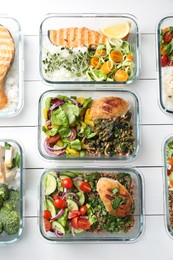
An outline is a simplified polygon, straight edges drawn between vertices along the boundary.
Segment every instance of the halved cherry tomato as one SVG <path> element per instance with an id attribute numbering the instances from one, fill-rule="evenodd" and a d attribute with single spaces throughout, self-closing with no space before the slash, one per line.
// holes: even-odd
<path id="1" fill-rule="evenodd" d="M 165 43 L 168 43 L 172 40 L 173 36 L 173 32 L 167 31 L 166 31 L 163 36 L 163 39 Z"/>
<path id="2" fill-rule="evenodd" d="M 43 218 L 48 220 L 51 219 L 52 216 L 50 211 L 48 210 L 44 210 L 43 213 Z"/>
<path id="3" fill-rule="evenodd" d="M 68 178 L 64 178 L 62 181 L 62 186 L 67 189 L 71 189 L 73 185 L 73 182 L 71 178 L 67 177 Z"/>
<path id="4" fill-rule="evenodd" d="M 80 185 L 80 189 L 84 192 L 90 192 L 91 191 L 91 187 L 89 183 L 87 182 L 82 182 Z"/>
<path id="5" fill-rule="evenodd" d="M 85 205 L 84 205 L 80 207 L 79 211 L 81 215 L 85 215 L 85 214 L 87 210 L 87 206 Z"/>
<path id="6" fill-rule="evenodd" d="M 84 230 L 85 230 L 89 229 L 91 225 L 88 219 L 83 218 L 79 218 L 77 224 L 78 224 L 78 228 L 80 228 Z"/>
<path id="7" fill-rule="evenodd" d="M 70 219 L 80 216 L 80 212 L 77 210 L 73 210 L 69 212 L 68 215 L 68 219 Z"/>
<path id="8" fill-rule="evenodd" d="M 52 225 L 50 221 L 46 219 L 44 219 L 44 223 L 45 231 L 47 232 L 51 230 L 52 229 Z"/>
<path id="9" fill-rule="evenodd" d="M 78 218 L 80 217 L 75 217 L 71 219 L 70 222 L 70 223 L 73 228 L 78 229 L 79 228 L 78 225 Z"/>
<path id="10" fill-rule="evenodd" d="M 54 200 L 54 206 L 57 208 L 62 209 L 66 207 L 67 205 L 67 204 L 66 200 L 62 199 L 63 198 L 58 198 Z"/>
<path id="11" fill-rule="evenodd" d="M 168 61 L 168 56 L 166 54 L 162 56 L 161 59 L 161 66 L 164 67 L 165 67 Z"/>

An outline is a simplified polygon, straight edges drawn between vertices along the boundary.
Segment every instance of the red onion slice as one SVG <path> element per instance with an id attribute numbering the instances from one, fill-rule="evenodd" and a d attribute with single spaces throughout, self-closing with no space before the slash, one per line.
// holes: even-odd
<path id="1" fill-rule="evenodd" d="M 77 130 L 74 128 L 71 129 L 71 134 L 68 138 L 68 140 L 72 141 L 75 140 L 77 134 Z"/>
<path id="2" fill-rule="evenodd" d="M 46 141 L 46 139 L 44 143 L 44 148 L 45 150 L 49 155 L 58 157 L 65 154 L 66 153 L 63 149 L 63 151 L 61 150 L 58 152 L 54 151 L 56 150 L 54 148 L 53 151 L 50 151 L 48 147 L 48 145 Z"/>
<path id="3" fill-rule="evenodd" d="M 57 231 L 58 230 L 54 230 L 54 232 L 56 236 L 56 237 L 61 238 L 63 237 L 63 234 L 62 233 Z"/>
<path id="4" fill-rule="evenodd" d="M 72 192 L 67 192 L 69 193 L 65 193 L 62 197 L 63 199 L 68 196 L 73 196 L 77 198 L 78 198 L 78 195 Z"/>
<path id="5" fill-rule="evenodd" d="M 55 220 L 59 218 L 64 212 L 64 209 L 61 209 L 56 216 L 51 218 L 51 220 Z"/>
<path id="6" fill-rule="evenodd" d="M 75 99 L 71 98 L 68 99 L 73 102 L 77 107 L 79 104 Z"/>
<path id="7" fill-rule="evenodd" d="M 64 104 L 64 101 L 63 100 L 59 100 L 51 106 L 49 110 L 52 111 L 53 110 L 62 104 Z"/>
<path id="8" fill-rule="evenodd" d="M 78 176 L 74 178 L 73 179 L 74 183 L 76 181 L 82 181 L 82 177 L 80 176 Z"/>

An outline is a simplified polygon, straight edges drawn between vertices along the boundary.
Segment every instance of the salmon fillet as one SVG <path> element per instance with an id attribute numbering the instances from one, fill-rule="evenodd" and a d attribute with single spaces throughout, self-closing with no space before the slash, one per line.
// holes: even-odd
<path id="1" fill-rule="evenodd" d="M 132 207 L 132 199 L 130 194 L 124 186 L 117 181 L 109 178 L 103 177 L 101 178 L 100 178 L 97 184 L 97 190 L 105 206 L 106 210 L 112 214 L 113 215 L 119 217 L 123 217 L 127 216 L 131 213 Z M 120 203 L 115 211 L 115 209 L 113 209 L 112 204 L 113 199 L 118 196 L 120 197 L 124 200 L 122 204 Z M 117 194 L 115 195 L 114 196 L 113 189 L 117 188 Z"/>
<path id="2" fill-rule="evenodd" d="M 107 119 L 116 118 L 118 117 L 126 114 L 129 108 L 129 103 L 123 99 L 118 97 L 113 97 L 109 96 L 111 97 L 104 97 L 93 101 L 90 110 L 90 114 L 93 120 L 100 119 Z"/>
<path id="3" fill-rule="evenodd" d="M 11 65 L 12 61 L 14 57 L 14 49 L 15 51 L 14 43 L 13 39 L 8 29 L 1 25 L 0 26 L 0 109 L 2 109 L 7 105 L 8 101 L 8 99 L 5 93 L 4 88 L 5 78 L 8 72 Z"/>
<path id="4" fill-rule="evenodd" d="M 91 43 L 106 43 L 106 41 L 107 37 L 97 31 L 91 30 L 85 27 L 81 28 L 75 27 L 71 27 L 73 28 L 63 28 L 56 30 L 49 30 L 48 32 L 48 36 L 50 40 L 54 45 L 68 47 L 75 47 L 86 46 Z"/>

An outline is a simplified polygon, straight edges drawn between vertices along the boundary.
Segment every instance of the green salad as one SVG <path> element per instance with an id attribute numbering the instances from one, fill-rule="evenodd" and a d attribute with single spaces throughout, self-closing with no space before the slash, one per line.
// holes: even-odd
<path id="1" fill-rule="evenodd" d="M 135 207 L 134 200 L 134 187 L 131 175 L 125 172 L 118 172 L 114 173 L 108 172 L 90 172 L 68 171 L 61 171 L 61 172 L 52 170 L 46 173 L 43 179 L 42 186 L 43 197 L 42 206 L 42 220 L 44 232 L 50 232 L 59 238 L 61 238 L 67 234 L 71 234 L 74 236 L 82 232 L 127 232 L 134 226 L 134 211 Z M 102 200 L 97 190 L 97 184 L 100 178 L 105 177 L 117 181 L 126 188 L 130 195 L 132 200 L 132 205 L 129 214 L 124 217 L 118 217 L 112 214 L 106 209 Z M 113 199 L 112 202 L 112 206 L 115 210 L 123 204 L 126 199 L 120 195 L 117 188 L 112 190 Z"/>

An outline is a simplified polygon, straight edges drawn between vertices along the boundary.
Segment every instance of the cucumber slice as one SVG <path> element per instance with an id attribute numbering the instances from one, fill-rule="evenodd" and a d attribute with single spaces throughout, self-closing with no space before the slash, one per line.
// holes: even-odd
<path id="1" fill-rule="evenodd" d="M 56 179 L 52 174 L 48 174 L 45 179 L 44 186 L 45 184 L 45 195 L 49 195 L 55 191 L 56 189 L 57 184 Z"/>
<path id="2" fill-rule="evenodd" d="M 53 203 L 50 199 L 47 199 L 46 202 L 46 208 L 51 212 L 51 216 L 54 217 L 56 216 L 56 209 Z"/>
<path id="3" fill-rule="evenodd" d="M 77 194 L 79 198 L 79 202 L 81 206 L 85 203 L 85 196 L 83 192 L 82 191 L 78 191 L 80 192 L 77 192 Z"/>
<path id="4" fill-rule="evenodd" d="M 65 234 L 65 230 L 63 226 L 59 223 L 57 221 L 53 221 L 52 223 L 52 227 L 53 229 L 58 231 L 59 232 L 63 234 Z"/>
<path id="5" fill-rule="evenodd" d="M 67 200 L 67 204 L 69 211 L 76 210 L 78 210 L 78 206 L 76 202 L 71 199 L 67 199 L 66 202 Z"/>
<path id="6" fill-rule="evenodd" d="M 72 178 L 76 177 L 76 174 L 72 172 L 68 171 L 64 172 L 62 172 L 61 171 L 60 176 L 64 176 Z"/>
<path id="7" fill-rule="evenodd" d="M 73 181 L 74 184 L 76 188 L 80 191 L 81 191 L 80 188 L 80 184 L 83 182 L 81 180 L 80 180 Z"/>

